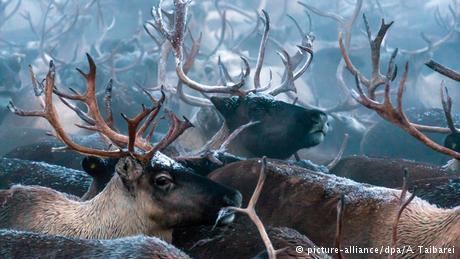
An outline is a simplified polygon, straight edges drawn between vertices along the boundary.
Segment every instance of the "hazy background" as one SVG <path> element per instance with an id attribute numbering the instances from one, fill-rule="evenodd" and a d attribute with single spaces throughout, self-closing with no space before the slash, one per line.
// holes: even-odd
<path id="1" fill-rule="evenodd" d="M 146 101 L 137 86 L 153 89 L 163 83 L 169 96 L 167 106 L 179 114 L 192 118 L 199 108 L 187 105 L 173 94 L 177 81 L 172 56 L 168 58 L 166 78 L 158 79 L 159 46 L 145 33 L 143 26 L 151 17 L 151 6 L 158 6 L 158 1 L 92 0 L 71 1 L 1 0 L 0 17 L 0 117 L 2 141 L 13 131 L 36 128 L 50 129 L 44 121 L 32 118 L 19 118 L 7 112 L 5 107 L 10 99 L 23 108 L 39 108 L 31 88 L 28 67 L 29 63 L 40 79 L 46 74 L 48 61 L 54 58 L 58 72 L 58 87 L 62 89 L 73 88 L 83 90 L 84 84 L 74 67 L 86 68 L 85 53 L 90 53 L 96 60 L 98 67 L 98 82 L 102 91 L 109 78 L 114 78 L 114 98 L 117 120 L 120 111 L 133 113 L 139 109 L 139 104 Z M 326 1 L 300 1 L 322 11 L 322 16 L 294 1 L 283 0 L 247 1 L 238 0 L 222 1 L 193 1 L 190 9 L 189 28 L 195 39 L 202 32 L 201 51 L 189 76 L 201 82 L 214 83 L 218 81 L 216 67 L 219 55 L 233 76 L 237 76 L 240 70 L 240 54 L 248 58 L 253 72 L 263 25 L 254 30 L 261 8 L 269 13 L 272 22 L 270 37 L 273 41 L 268 44 L 262 77 L 262 85 L 269 81 L 269 70 L 273 71 L 273 82 L 281 81 L 283 66 L 277 52 L 281 46 L 294 56 L 302 38 L 293 22 L 287 15 L 293 16 L 305 33 L 310 32 L 315 38 L 313 46 L 315 54 L 312 66 L 296 83 L 300 103 L 309 104 L 325 108 L 333 106 L 345 98 L 346 93 L 338 87 L 336 73 L 341 56 L 338 49 L 337 34 L 344 28 L 335 20 L 323 14 L 348 20 L 357 2 L 352 0 Z M 454 111 L 460 109 L 460 93 L 458 84 L 429 70 L 423 63 L 432 58 L 449 67 L 460 70 L 460 42 L 458 30 L 460 7 L 455 1 L 444 0 L 432 1 L 417 0 L 401 1 L 365 0 L 352 30 L 350 53 L 356 66 L 368 75 L 370 71 L 369 47 L 362 17 L 363 12 L 367 17 L 374 36 L 378 30 L 381 19 L 395 22 L 388 34 L 382 52 L 382 68 L 386 69 L 386 62 L 393 48 L 401 48 L 396 62 L 401 66 L 405 61 L 410 61 L 410 71 L 405 98 L 405 107 L 432 108 L 441 108 L 439 93 L 440 83 L 444 79 L 454 101 Z M 60 103 L 63 121 L 70 132 L 82 134 L 88 134 L 72 126 L 79 119 Z M 377 120 L 364 109 L 345 114 L 356 119 Z M 225 9 L 226 15 L 226 30 L 221 45 L 222 13 Z M 349 89 L 355 88 L 351 77 L 345 69 L 343 76 Z M 171 10 L 171 1 L 164 1 L 163 8 L 167 11 Z M 202 97 L 199 93 L 187 90 L 189 94 Z M 164 40 L 152 30 L 158 41 Z M 13 135 L 9 141 L 13 141 L 21 136 Z M 252 80 L 248 80 L 247 87 L 251 87 Z M 190 47 L 190 37 L 185 44 Z M 278 98 L 286 100 L 285 95 Z"/>

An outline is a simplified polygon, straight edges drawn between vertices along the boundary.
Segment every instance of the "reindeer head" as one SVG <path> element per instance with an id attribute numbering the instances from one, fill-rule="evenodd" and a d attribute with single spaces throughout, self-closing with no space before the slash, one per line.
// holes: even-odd
<path id="1" fill-rule="evenodd" d="M 11 103 L 9 108 L 19 116 L 39 116 L 45 118 L 54 129 L 54 135 L 71 149 L 79 153 L 96 157 L 86 157 L 81 166 L 103 186 L 111 178 L 109 183 L 100 194 L 104 199 L 115 199 L 126 202 L 122 206 L 113 201 L 109 202 L 113 206 L 120 206 L 121 211 L 125 205 L 134 209 L 132 217 L 142 217 L 141 221 L 164 230 L 169 230 L 174 227 L 188 225 L 214 222 L 217 218 L 219 210 L 223 207 L 232 206 L 240 206 L 242 197 L 238 191 L 228 188 L 199 175 L 195 174 L 160 152 L 164 149 L 187 129 L 193 125 L 186 119 L 181 120 L 169 111 L 165 113 L 171 121 L 171 126 L 163 139 L 156 144 L 150 143 L 157 122 L 156 117 L 165 99 L 164 93 L 160 100 L 156 100 L 150 95 L 152 101 L 155 105 L 151 108 L 143 107 L 142 111 L 132 119 L 122 114 L 128 125 L 128 135 L 123 135 L 112 127 L 113 120 L 110 102 L 110 98 L 106 99 L 106 106 L 107 118 L 102 117 L 97 104 L 95 86 L 96 65 L 88 54 L 90 72 L 87 74 L 79 70 L 86 80 L 86 94 L 79 94 L 74 90 L 75 95 L 69 95 L 59 91 L 56 87 L 54 82 L 55 70 L 52 62 L 44 86 L 43 111 L 24 111 L 17 108 Z M 74 142 L 62 128 L 58 114 L 53 104 L 53 95 L 57 95 L 68 106 L 74 110 L 87 125 L 78 126 L 100 133 L 109 144 L 108 150 L 96 149 L 83 146 Z M 80 101 L 88 107 L 88 112 L 78 109 L 70 100 Z M 106 163 L 97 157 L 119 159 L 113 167 L 113 160 Z M 234 217 L 230 215 L 226 221 L 231 221 Z M 114 168 L 115 173 L 111 176 Z"/>
<path id="2" fill-rule="evenodd" d="M 158 31 L 171 45 L 176 64 L 176 73 L 180 81 L 177 91 L 182 99 L 187 103 L 194 105 L 209 106 L 213 104 L 223 116 L 230 131 L 234 131 L 239 127 L 253 121 L 258 121 L 257 125 L 246 128 L 236 139 L 234 143 L 250 153 L 245 155 L 260 157 L 265 155 L 274 158 L 288 158 L 300 149 L 314 146 L 322 142 L 327 131 L 327 117 L 325 113 L 316 109 L 307 109 L 273 98 L 282 93 L 288 95 L 296 93 L 295 81 L 305 73 L 312 62 L 313 54 L 312 45 L 313 37 L 309 34 L 302 33 L 302 42 L 298 47 L 298 52 L 292 58 L 289 53 L 281 47 L 278 53 L 285 69 L 280 84 L 272 85 L 272 72 L 268 85 L 261 86 L 261 76 L 270 26 L 270 18 L 267 12 L 262 11 L 263 16 L 264 30 L 260 44 L 258 56 L 253 78 L 253 89 L 243 89 L 251 73 L 248 60 L 242 56 L 243 65 L 239 80 L 234 80 L 225 66 L 219 58 L 218 65 L 220 84 L 216 85 L 209 85 L 198 82 L 189 77 L 187 73 L 190 69 L 198 52 L 201 38 L 197 40 L 192 39 L 193 44 L 188 54 L 184 50 L 184 43 L 187 24 L 188 1 L 174 1 L 175 15 L 174 21 L 169 21 L 171 29 L 166 26 L 168 22 L 161 17 L 161 6 L 152 10 L 153 21 L 146 23 Z M 212 93 L 220 96 L 210 96 L 210 100 L 189 95 L 181 89 L 183 84 L 207 97 Z"/>
<path id="3" fill-rule="evenodd" d="M 216 221 L 219 210 L 223 207 L 230 206 L 241 206 L 242 198 L 241 194 L 237 191 L 214 182 L 207 178 L 196 174 L 161 153 L 157 153 L 150 163 L 144 164 L 131 157 L 127 157 L 120 159 L 116 166 L 115 172 L 120 176 L 127 191 L 137 200 L 141 202 L 149 216 L 157 224 L 164 228 L 169 228 L 181 226 L 187 226 L 199 224 L 211 224 Z M 226 217 L 227 222 L 232 220 L 233 216 Z"/>
<path id="4" fill-rule="evenodd" d="M 247 145 L 246 149 L 256 156 L 261 156 L 266 155 L 273 158 L 286 159 L 299 149 L 311 147 L 317 145 L 323 141 L 328 129 L 327 116 L 324 112 L 314 109 L 307 109 L 281 101 L 276 100 L 270 96 L 259 94 L 250 94 L 243 97 L 212 97 L 211 101 L 220 113 L 225 118 L 225 122 L 231 132 L 240 126 L 252 121 L 260 122 L 241 132 L 239 136 L 235 139 L 235 142 L 248 143 L 252 145 Z"/>

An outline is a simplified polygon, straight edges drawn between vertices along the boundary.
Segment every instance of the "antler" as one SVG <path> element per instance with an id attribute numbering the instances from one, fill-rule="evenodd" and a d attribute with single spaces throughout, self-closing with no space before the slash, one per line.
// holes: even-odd
<path id="1" fill-rule="evenodd" d="M 55 1 L 49 1 L 44 13 L 42 15 L 40 25 L 34 25 L 31 14 L 30 12 L 25 12 L 22 16 L 28 23 L 31 30 L 39 40 L 39 53 L 40 57 L 45 64 L 49 62 L 47 56 L 51 56 L 50 49 L 52 49 L 58 45 L 60 40 L 73 29 L 77 25 L 82 13 L 88 10 L 83 10 L 78 7 L 76 9 L 71 15 L 65 13 L 64 8 L 67 4 L 61 6 Z M 65 62 L 55 58 L 54 60 L 58 63 L 65 63 Z M 56 10 L 57 13 L 53 15 L 53 10 Z M 79 49 L 76 46 L 75 52 Z M 55 16 L 57 18 L 52 20 Z"/>
<path id="2" fill-rule="evenodd" d="M 362 7 L 363 0 L 358 0 L 355 5 L 354 8 L 352 16 L 348 19 L 345 18 L 336 13 L 332 12 L 324 12 L 306 3 L 300 2 L 298 2 L 298 3 L 314 13 L 320 16 L 326 17 L 334 20 L 339 24 L 341 28 L 340 31 L 343 31 L 346 35 L 346 43 L 347 49 L 350 45 L 350 44 L 352 33 L 352 28 Z"/>
<path id="3" fill-rule="evenodd" d="M 304 38 L 295 57 L 295 62 L 291 57 L 286 50 L 282 49 L 278 53 L 284 65 L 285 70 L 282 81 L 279 85 L 272 87 L 271 82 L 272 74 L 270 70 L 270 80 L 267 86 L 261 86 L 260 81 L 260 76 L 263 65 L 267 41 L 269 40 L 270 20 L 268 13 L 262 10 L 262 17 L 256 18 L 257 24 L 261 19 L 264 24 L 264 30 L 259 49 L 254 76 L 254 87 L 249 90 L 242 90 L 246 80 L 250 73 L 250 69 L 247 58 L 241 57 L 244 64 L 238 81 L 232 79 L 224 65 L 219 61 L 218 66 L 221 79 L 221 85 L 206 85 L 195 81 L 187 76 L 187 72 L 195 59 L 194 49 L 196 52 L 195 41 L 190 53 L 184 61 L 184 42 L 186 27 L 186 18 L 188 10 L 188 2 L 181 0 L 174 0 L 175 11 L 175 15 L 169 27 L 162 16 L 161 1 L 159 7 L 152 10 L 153 22 L 147 23 L 156 29 L 167 41 L 170 45 L 176 60 L 176 72 L 180 82 L 199 92 L 204 95 L 210 93 L 220 93 L 243 96 L 249 93 L 261 92 L 270 90 L 269 94 L 275 96 L 282 93 L 289 92 L 296 92 L 294 81 L 306 72 L 311 63 L 313 56 L 311 38 L 306 36 Z M 177 91 L 182 99 L 189 104 L 201 106 L 209 106 L 210 102 L 204 98 L 186 95 L 183 91 L 181 83 L 177 86 Z M 306 57 L 303 63 L 298 62 L 305 56 Z M 299 67 L 296 72 L 297 65 Z"/>
<path id="4" fill-rule="evenodd" d="M 55 80 L 55 67 L 53 62 L 51 60 L 49 67 L 49 71 L 46 77 L 45 84 L 44 95 L 45 93 L 44 108 L 42 111 L 26 111 L 19 109 L 10 101 L 8 108 L 14 113 L 20 116 L 33 117 L 42 117 L 46 119 L 54 129 L 57 137 L 60 140 L 70 148 L 80 153 L 87 155 L 91 155 L 107 157 L 120 157 L 126 154 L 125 152 L 120 150 L 118 151 L 106 151 L 89 148 L 80 145 L 74 142 L 65 132 L 61 124 L 60 123 L 59 116 L 54 106 L 53 101 L 53 92 Z"/>
<path id="5" fill-rule="evenodd" d="M 370 78 L 365 77 L 353 64 L 343 43 L 342 36 L 339 34 L 339 46 L 347 68 L 351 74 L 357 77 L 359 82 L 365 85 L 367 89 L 367 96 L 365 95 L 360 86 L 359 87 L 360 94 L 366 98 L 358 98 L 357 101 L 368 108 L 376 110 L 384 118 L 402 127 L 412 135 L 419 139 L 424 139 L 422 141 L 439 152 L 445 153 L 441 147 L 433 142 L 429 144 L 428 138 L 419 131 L 427 132 L 448 133 L 452 132 L 448 128 L 422 125 L 411 123 L 403 113 L 402 107 L 400 111 L 391 110 L 389 83 L 395 79 L 397 72 L 397 66 L 394 65 L 398 49 L 395 49 L 391 55 L 386 73 L 382 73 L 380 69 L 380 48 L 386 34 L 393 22 L 386 24 L 383 19 L 379 30 L 376 37 L 372 39 L 369 25 L 365 15 L 363 15 L 365 25 L 371 49 L 372 73 Z M 378 87 L 385 85 L 384 94 L 385 103 L 380 106 L 376 101 L 376 91 Z M 398 91 L 398 99 L 401 99 L 404 90 L 405 76 L 407 76 L 407 70 L 400 83 L 400 91 Z M 401 100 L 397 102 L 399 106 Z M 405 68 L 408 69 L 408 63 Z"/>
<path id="6" fill-rule="evenodd" d="M 248 203 L 247 208 L 227 207 L 226 209 L 246 214 L 256 226 L 263 241 L 270 259 L 276 259 L 276 254 L 282 250 L 276 250 L 273 246 L 262 222 L 255 211 L 255 207 L 262 190 L 266 177 L 266 168 L 267 166 L 266 157 L 263 157 L 261 163 L 258 181 L 253 194 Z"/>
<path id="7" fill-rule="evenodd" d="M 342 36 L 343 35 L 339 34 L 339 46 L 347 68 L 353 75 L 358 77 L 360 82 L 366 86 L 368 90 L 368 94 L 371 99 L 374 100 L 376 96 L 375 95 L 376 90 L 379 86 L 384 85 L 387 81 L 391 81 L 395 78 L 397 70 L 393 68 L 394 59 L 397 53 L 397 49 L 393 52 L 390 60 L 387 73 L 385 75 L 381 73 L 380 68 L 380 49 L 386 33 L 393 23 L 393 22 L 386 24 L 382 18 L 381 26 L 375 38 L 373 40 L 371 33 L 369 25 L 367 20 L 365 14 L 363 14 L 363 18 L 366 28 L 368 38 L 371 49 L 372 73 L 370 79 L 366 78 L 353 64 L 343 43 Z"/>
<path id="8" fill-rule="evenodd" d="M 250 70 L 248 62 L 244 57 L 241 57 L 244 65 L 239 82 L 226 85 L 208 85 L 200 83 L 188 77 L 184 69 L 183 47 L 186 28 L 186 20 L 188 11 L 189 1 L 183 0 L 174 0 L 175 13 L 174 20 L 173 29 L 171 30 L 167 28 L 164 20 L 163 20 L 161 7 L 162 1 L 160 1 L 159 8 L 152 8 L 152 15 L 154 19 L 154 23 L 152 24 L 158 32 L 164 36 L 172 46 L 172 50 L 175 57 L 176 67 L 176 72 L 179 78 L 184 84 L 197 91 L 205 93 L 224 93 L 241 95 L 240 88 L 244 86 L 246 80 L 250 73 Z"/>
<path id="9" fill-rule="evenodd" d="M 431 60 L 427 62 L 424 64 L 433 70 L 451 79 L 456 81 L 460 81 L 460 73 L 452 69 L 442 65 L 433 60 Z"/>
<path id="10" fill-rule="evenodd" d="M 307 70 L 311 64 L 313 59 L 312 38 L 301 30 L 299 31 L 304 34 L 300 36 L 303 36 L 302 44 L 297 46 L 299 50 L 298 55 L 295 59 L 301 60 L 305 57 L 303 64 L 297 64 L 293 62 L 293 60 L 287 51 L 280 46 L 281 51 L 277 52 L 281 59 L 285 68 L 282 82 L 279 85 L 272 87 L 271 82 L 271 70 L 270 73 L 270 81 L 266 87 L 260 87 L 260 74 L 264 61 L 267 42 L 269 40 L 270 20 L 268 13 L 264 10 L 262 10 L 264 26 L 264 32 L 260 43 L 256 66 L 256 70 L 254 76 L 254 89 L 247 92 L 262 92 L 269 89 L 273 89 L 269 93 L 270 95 L 275 96 L 284 93 L 292 92 L 296 93 L 296 88 L 294 82 L 302 76 Z M 298 25 L 295 20 L 292 18 L 296 26 Z M 301 67 L 296 71 L 295 70 L 297 66 Z"/>
<path id="11" fill-rule="evenodd" d="M 312 12 L 320 16 L 328 18 L 333 20 L 337 22 L 339 29 L 338 27 L 339 38 L 345 33 L 345 48 L 349 50 L 350 46 L 353 27 L 361 10 L 363 1 L 359 0 L 355 4 L 352 13 L 350 17 L 346 18 L 336 13 L 332 12 L 324 12 L 308 4 L 301 2 L 298 3 L 303 6 Z M 316 107 L 304 102 L 301 100 L 298 102 L 303 106 L 319 109 L 324 111 L 330 113 L 341 111 L 347 111 L 352 110 L 358 107 L 359 105 L 352 97 L 349 88 L 345 82 L 343 76 L 343 72 L 345 65 L 343 58 L 339 63 L 337 67 L 336 74 L 337 83 L 345 97 L 341 102 L 334 106 L 328 108 Z"/>
<path id="12" fill-rule="evenodd" d="M 436 21 L 442 25 L 447 31 L 445 35 L 436 40 L 429 38 L 425 33 L 421 32 L 421 38 L 428 44 L 422 48 L 410 50 L 402 49 L 399 50 L 401 54 L 412 55 L 418 55 L 427 53 L 431 53 L 433 52 L 449 40 L 456 34 L 457 30 L 458 18 L 458 14 L 456 10 L 453 10 L 458 8 L 458 3 L 454 0 L 453 2 L 456 6 L 453 7 L 450 3 L 448 7 L 450 13 L 452 17 L 452 22 L 449 26 L 447 23 L 446 18 L 442 18 L 438 7 L 435 13 L 435 17 Z M 392 52 L 392 49 L 385 45 L 386 50 Z"/>
<path id="13" fill-rule="evenodd" d="M 59 91 L 55 86 L 55 68 L 53 62 L 50 62 L 50 68 L 45 81 L 45 98 L 43 103 L 44 111 L 24 111 L 16 108 L 11 101 L 9 107 L 11 111 L 20 116 L 35 116 L 46 118 L 56 133 L 56 137 L 66 144 L 71 149 L 86 155 L 92 155 L 104 157 L 121 157 L 130 154 L 142 161 L 147 161 L 151 159 L 157 151 L 161 151 L 165 148 L 184 132 L 188 128 L 193 126 L 184 116 L 184 122 L 178 118 L 172 113 L 167 111 L 167 117 L 171 120 L 171 125 L 169 130 L 165 137 L 158 143 L 154 145 L 150 142 L 152 136 L 156 125 L 154 121 L 160 110 L 165 100 L 165 96 L 163 92 L 161 98 L 158 102 L 149 93 L 145 91 L 154 105 L 153 107 L 147 108 L 142 104 L 142 111 L 132 119 L 123 114 L 122 117 L 128 122 L 128 135 L 121 134 L 112 128 L 111 106 L 110 102 L 111 98 L 111 83 L 109 82 L 106 92 L 105 104 L 108 118 L 104 119 L 98 107 L 96 96 L 96 66 L 91 56 L 87 54 L 89 68 L 89 72 L 85 73 L 79 69 L 77 69 L 86 80 L 86 91 L 83 95 L 73 89 L 69 89 L 75 94 L 67 94 Z M 64 103 L 77 113 L 77 115 L 89 125 L 81 125 L 77 124 L 76 126 L 89 130 L 96 131 L 112 143 L 120 147 L 127 147 L 127 150 L 109 151 L 87 148 L 79 145 L 73 142 L 70 137 L 66 134 L 61 125 L 53 103 L 53 93 L 57 95 Z M 88 112 L 83 111 L 74 105 L 69 101 L 77 101 L 81 102 L 87 106 Z M 36 78 L 31 70 L 33 85 L 36 85 Z M 144 135 L 149 127 L 151 127 L 150 131 L 145 138 Z"/>
<path id="14" fill-rule="evenodd" d="M 337 257 L 340 259 L 345 259 L 344 253 L 342 248 L 343 230 L 343 222 L 345 206 L 345 196 L 346 195 L 342 194 L 339 199 L 338 203 L 337 204 L 337 211 L 336 228 L 335 243 L 335 247 L 337 250 Z"/>
<path id="15" fill-rule="evenodd" d="M 400 218 L 404 210 L 415 197 L 415 195 L 413 192 L 411 195 L 408 199 L 406 199 L 408 188 L 408 173 L 407 169 L 404 169 L 403 182 L 403 184 L 400 197 L 399 198 L 399 204 L 397 213 L 393 223 L 392 230 L 392 249 L 396 250 L 397 246 L 398 237 L 397 236 L 397 228 L 399 224 Z M 395 253 L 391 255 L 388 257 L 392 259 L 396 258 L 396 253 Z"/>
<path id="16" fill-rule="evenodd" d="M 21 6 L 22 0 L 18 0 L 16 3 L 16 4 L 11 10 L 9 13 L 6 13 L 7 8 L 13 1 L 9 0 L 11 1 L 4 1 L 0 2 L 0 28 L 18 11 L 20 6 Z"/>
<path id="17" fill-rule="evenodd" d="M 446 154 L 457 159 L 460 159 L 460 154 L 448 148 L 442 146 L 433 141 L 421 132 L 409 121 L 402 108 L 402 99 L 404 91 L 404 87 L 407 76 L 409 64 L 406 63 L 404 72 L 400 81 L 397 96 L 397 106 L 395 109 L 391 103 L 390 94 L 390 86 L 389 81 L 385 82 L 384 101 L 380 103 L 366 96 L 360 84 L 359 78 L 357 74 L 355 76 L 356 85 L 359 93 L 354 92 L 354 98 L 361 104 L 366 107 L 375 111 L 383 118 L 399 127 L 429 147 L 438 152 Z"/>

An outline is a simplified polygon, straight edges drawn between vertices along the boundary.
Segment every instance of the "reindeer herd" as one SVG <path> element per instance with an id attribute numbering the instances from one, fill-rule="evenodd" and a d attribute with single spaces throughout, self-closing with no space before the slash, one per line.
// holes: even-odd
<path id="1" fill-rule="evenodd" d="M 390 28 L 400 25 L 382 19 L 378 30 L 374 33 L 374 18 L 366 14 L 402 6 L 375 1 L 337 1 L 351 9 L 351 16 L 322 10 L 306 2 L 295 3 L 295 7 L 305 9 L 304 22 L 287 15 L 302 38 L 295 46 L 295 54 L 275 35 L 290 31 L 289 27 L 277 23 L 265 8 L 268 1 L 261 1 L 255 15 L 234 3 L 220 1 L 197 3 L 185 0 L 161 1 L 151 9 L 151 19 L 144 21 L 140 11 L 133 38 L 113 42 L 107 36 L 116 26 L 116 18 L 105 24 L 105 1 L 94 0 L 71 11 L 72 1 L 45 1 L 41 24 L 36 24 L 30 12 L 20 13 L 39 40 L 32 45 L 36 58 L 25 72 L 18 54 L 0 57 L 0 95 L 10 97 L 7 106 L 9 114 L 0 114 L 0 122 L 10 127 L 2 135 L 0 166 L 0 258 L 361 258 L 460 258 L 460 132 L 449 89 L 441 82 L 435 86 L 441 109 L 422 109 L 405 104 L 407 99 L 418 101 L 421 97 L 407 90 L 407 86 L 432 87 L 427 79 L 414 79 L 425 65 L 447 80 L 460 81 L 460 73 L 430 58 L 437 48 L 458 41 L 458 16 L 460 6 L 454 0 L 447 16 L 438 9 L 434 17 L 447 34 L 437 40 L 422 36 L 429 46 L 414 50 L 390 48 Z M 336 21 L 338 29 L 337 40 L 330 47 L 312 34 L 312 22 L 321 18 Z M 205 12 L 214 7 L 221 23 L 215 47 L 211 47 L 199 29 L 209 32 Z M 20 0 L 0 2 L 0 30 L 26 3 Z M 68 33 L 93 22 L 101 25 L 102 31 L 95 41 L 83 40 Z M 256 26 L 235 40 L 238 30 L 232 27 L 232 14 Z M 276 50 L 283 67 L 267 66 L 271 50 Z M 360 29 L 367 46 L 356 46 L 352 29 Z M 321 92 L 305 84 L 304 77 L 311 77 L 325 87 Z M 0 44 L 12 52 L 21 47 L 0 36 Z M 334 51 L 339 57 L 316 62 L 318 54 Z M 331 106 L 317 101 L 324 92 L 333 99 Z M 285 17 L 291 6 L 290 1 L 279 1 Z M 86 64 L 77 63 L 81 50 L 86 50 Z M 30 78 L 29 88 L 20 79 L 23 72 Z M 414 63 L 401 63 L 398 56 L 410 57 Z M 221 49 L 241 57 L 232 61 Z M 363 60 L 355 53 L 370 49 Z M 256 49 L 249 49 L 254 38 L 258 40 Z M 69 68 L 77 65 L 82 68 L 71 74 Z M 315 69 L 325 70 L 316 79 Z M 361 14 L 363 28 L 356 28 Z M 59 52 L 60 43 L 68 49 Z M 317 41 L 321 47 L 317 52 L 314 47 Z"/>

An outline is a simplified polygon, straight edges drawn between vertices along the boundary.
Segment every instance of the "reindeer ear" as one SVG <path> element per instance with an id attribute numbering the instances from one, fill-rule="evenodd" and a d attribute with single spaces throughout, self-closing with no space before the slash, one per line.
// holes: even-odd
<path id="1" fill-rule="evenodd" d="M 126 158 L 121 158 L 116 165 L 115 169 L 118 175 L 123 179 L 129 181 L 133 181 L 137 179 L 142 175 L 143 169 L 143 168 L 139 161 L 131 157 L 124 157 Z"/>

